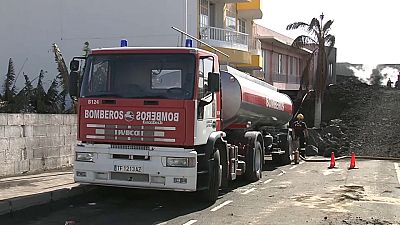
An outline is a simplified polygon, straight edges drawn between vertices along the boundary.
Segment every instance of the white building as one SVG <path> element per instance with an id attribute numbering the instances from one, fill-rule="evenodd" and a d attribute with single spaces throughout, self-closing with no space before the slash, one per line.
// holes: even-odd
<path id="1" fill-rule="evenodd" d="M 197 30 L 198 6 L 197 0 L 187 0 L 187 11 L 185 6 L 186 0 L 148 0 L 144 1 L 130 0 L 37 0 L 33 1 L 19 0 L 1 0 L 0 7 L 0 74 L 6 75 L 9 57 L 13 59 L 16 72 L 24 65 L 22 70 L 32 78 L 36 77 L 41 69 L 48 71 L 47 76 L 50 81 L 57 73 L 56 66 L 51 48 L 53 42 L 60 47 L 67 64 L 73 56 L 82 55 L 84 42 L 88 41 L 91 48 L 118 46 L 121 38 L 129 39 L 129 46 L 177 46 L 179 37 L 178 33 L 169 27 L 175 26 L 183 30 L 187 27 L 188 32 L 195 35 Z M 23 77 L 19 76 L 18 84 L 23 84 Z M 188 19 L 184 19 L 186 14 Z"/>
<path id="2" fill-rule="evenodd" d="M 282 82 L 293 83 L 291 77 L 285 78 L 290 73 L 283 73 L 288 63 L 283 63 L 286 56 L 290 58 L 293 54 L 297 54 L 298 50 L 290 50 L 296 53 L 286 53 L 291 45 L 286 42 L 282 48 L 270 48 L 271 45 L 275 46 L 276 33 L 261 32 L 260 26 L 254 24 L 254 19 L 262 19 L 261 0 L 148 0 L 144 1 L 132 0 L 27 0 L 1 0 L 0 7 L 0 74 L 5 75 L 7 71 L 8 58 L 13 58 L 16 72 L 22 71 L 28 74 L 31 79 L 37 77 L 41 69 L 48 71 L 47 76 L 48 81 L 52 80 L 57 74 L 56 66 L 51 48 L 52 43 L 56 43 L 60 47 L 67 65 L 73 56 L 83 55 L 84 42 L 90 42 L 90 48 L 109 47 L 119 46 L 120 39 L 128 39 L 130 46 L 180 46 L 181 42 L 180 34 L 172 29 L 171 25 L 181 29 L 226 53 L 230 56 L 229 60 L 220 54 L 220 59 L 222 63 L 228 62 L 232 66 L 255 75 L 273 84 L 277 83 L 276 77 Z M 283 54 L 280 67 L 282 72 L 274 72 L 274 65 L 279 65 L 277 60 L 273 61 L 271 57 L 279 53 Z M 298 59 L 295 64 L 297 69 L 293 73 L 298 84 L 302 57 L 295 55 Z M 22 87 L 24 81 L 22 76 L 18 78 L 18 87 Z M 198 47 L 211 50 L 205 46 L 198 45 Z M 285 89 L 287 85 L 278 86 Z M 286 69 L 290 71 L 290 66 Z"/>

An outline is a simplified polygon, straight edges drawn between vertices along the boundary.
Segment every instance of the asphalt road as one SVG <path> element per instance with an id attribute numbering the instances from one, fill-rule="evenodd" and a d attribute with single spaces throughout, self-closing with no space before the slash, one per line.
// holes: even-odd
<path id="1" fill-rule="evenodd" d="M 348 159 L 336 163 L 337 169 L 327 169 L 328 163 L 322 163 L 308 162 L 297 165 L 289 165 L 276 168 L 272 166 L 265 170 L 261 181 L 249 184 L 243 181 L 236 181 L 232 184 L 232 188 L 223 192 L 215 204 L 211 205 L 200 202 L 196 193 L 187 193 L 110 188 L 99 188 L 86 195 L 82 195 L 66 200 L 28 209 L 9 215 L 0 217 L 0 224 L 48 225 L 57 224 L 95 225 L 156 224 L 177 224 L 182 225 L 213 224 L 217 225 L 224 224 L 327 224 L 400 224 L 400 162 L 384 161 L 357 161 L 358 169 L 348 170 Z"/>

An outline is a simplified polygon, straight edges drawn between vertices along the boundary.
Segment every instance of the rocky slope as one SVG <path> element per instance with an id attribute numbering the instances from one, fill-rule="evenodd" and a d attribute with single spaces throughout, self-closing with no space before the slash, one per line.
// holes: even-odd
<path id="1" fill-rule="evenodd" d="M 353 151 L 358 155 L 368 156 L 391 157 L 400 157 L 400 90 L 391 88 L 371 86 L 360 82 L 355 77 L 333 86 L 326 92 L 323 107 L 323 116 L 324 124 L 320 130 L 311 130 L 311 134 L 310 143 L 318 147 L 320 152 L 328 157 L 333 150 L 337 155 L 348 155 Z M 306 104 L 312 105 L 312 101 Z"/>

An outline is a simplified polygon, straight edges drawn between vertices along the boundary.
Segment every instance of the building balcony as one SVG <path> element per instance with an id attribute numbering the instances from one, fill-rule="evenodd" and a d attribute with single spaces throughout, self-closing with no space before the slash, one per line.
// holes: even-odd
<path id="1" fill-rule="evenodd" d="M 250 38 L 249 43 L 249 51 L 251 55 L 251 62 L 247 64 L 238 64 L 237 67 L 242 68 L 246 70 L 258 70 L 262 69 L 263 58 L 261 55 L 262 53 L 261 44 L 260 40 L 254 38 Z"/>
<path id="2" fill-rule="evenodd" d="M 251 0 L 251 2 L 243 3 L 237 3 L 238 16 L 243 18 L 258 19 L 262 19 L 262 15 L 263 15 L 261 8 L 261 0 Z"/>
<path id="3" fill-rule="evenodd" d="M 260 55 L 258 55 L 250 54 L 250 61 L 248 62 L 241 62 L 235 65 L 239 68 L 246 70 L 258 70 L 262 69 L 262 65 L 263 57 Z"/>
<path id="4" fill-rule="evenodd" d="M 232 49 L 244 51 L 248 51 L 249 49 L 248 42 L 249 42 L 248 38 L 248 34 L 243 33 L 227 29 L 218 28 L 214 27 L 201 27 L 200 30 L 200 39 L 206 43 L 214 47 Z"/>

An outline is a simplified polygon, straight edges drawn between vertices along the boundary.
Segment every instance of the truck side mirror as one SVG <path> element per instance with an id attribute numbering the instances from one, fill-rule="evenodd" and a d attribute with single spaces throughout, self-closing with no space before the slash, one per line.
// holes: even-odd
<path id="1" fill-rule="evenodd" d="M 75 72 L 79 70 L 79 64 L 80 64 L 79 60 L 77 60 L 73 59 L 70 63 L 70 71 L 75 71 Z"/>
<path id="2" fill-rule="evenodd" d="M 74 99 L 78 97 L 78 90 L 79 76 L 79 72 L 77 71 L 72 71 L 72 68 L 71 70 L 69 80 L 69 93 L 72 99 Z"/>
<path id="3" fill-rule="evenodd" d="M 220 90 L 220 77 L 218 73 L 215 73 L 212 72 L 208 73 L 208 88 L 211 93 L 212 93 L 216 92 Z"/>

